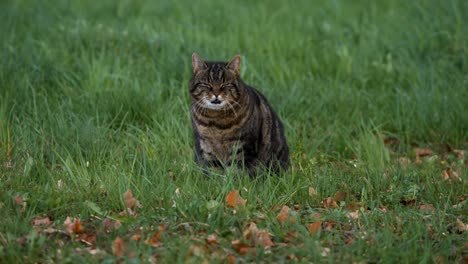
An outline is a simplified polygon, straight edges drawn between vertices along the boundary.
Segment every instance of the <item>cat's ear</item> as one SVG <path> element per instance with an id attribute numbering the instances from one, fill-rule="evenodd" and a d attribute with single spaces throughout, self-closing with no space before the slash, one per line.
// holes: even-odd
<path id="1" fill-rule="evenodd" d="M 241 58 L 240 55 L 236 55 L 227 65 L 226 68 L 232 71 L 235 75 L 239 75 L 240 71 Z"/>
<path id="2" fill-rule="evenodd" d="M 199 71 L 207 68 L 207 66 L 206 64 L 200 56 L 195 52 L 192 55 L 192 61 L 193 69 L 194 73 L 200 72 Z"/>

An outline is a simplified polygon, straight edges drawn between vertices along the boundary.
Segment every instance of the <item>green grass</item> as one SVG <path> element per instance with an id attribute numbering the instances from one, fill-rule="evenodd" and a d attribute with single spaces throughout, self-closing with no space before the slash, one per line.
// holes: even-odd
<path id="1" fill-rule="evenodd" d="M 239 262 L 286 262 L 293 254 L 302 262 L 355 262 L 376 263 L 457 262 L 467 258 L 466 232 L 457 232 L 456 221 L 468 222 L 466 201 L 468 168 L 466 156 L 458 159 L 448 149 L 468 150 L 468 2 L 455 0 L 381 1 L 268 1 L 180 1 L 52 1 L 46 2 L 6 0 L 0 3 L 0 257 L 2 263 L 25 262 L 112 262 L 120 258 L 130 262 L 147 262 L 152 255 L 164 262 L 224 262 L 230 253 Z M 282 176 L 266 175 L 253 180 L 235 170 L 210 177 L 203 175 L 193 161 L 188 88 L 193 50 L 208 60 L 228 60 L 236 54 L 242 54 L 242 75 L 244 80 L 264 93 L 284 122 L 292 159 L 292 169 Z M 31 222 L 39 216 L 49 217 L 60 231 L 67 216 L 81 218 L 87 234 L 96 234 L 96 241 L 90 246 L 60 233 L 48 234 Z M 245 241 L 243 233 L 251 221 L 271 233 L 274 246 L 265 250 L 258 244 L 250 254 L 239 255 L 230 243 L 235 240 Z M 129 188 L 143 206 L 135 218 L 117 215 L 126 208 L 122 195 Z M 224 205 L 225 195 L 236 188 L 247 201 L 246 207 L 233 211 Z M 276 216 L 283 205 L 298 206 L 296 223 L 278 223 Z M 324 209 L 320 202 L 338 192 L 348 193 L 336 209 Z M 144 243 L 160 225 L 166 226 L 160 247 Z M 415 163 L 414 147 L 431 148 L 435 153 L 420 164 Z M 105 218 L 121 219 L 122 228 L 108 232 L 104 231 L 101 222 Z M 112 255 L 112 242 L 120 236 L 126 245 L 125 257 Z M 351 202 L 359 202 L 359 219 L 348 219 L 346 207 Z M 324 224 L 319 234 L 308 235 L 307 224 L 319 220 Z M 457 172 L 461 180 L 444 180 L 441 174 L 447 167 Z M 215 249 L 204 240 L 211 233 L 220 239 Z M 388 137 L 398 139 L 400 144 L 383 144 Z M 94 255 L 86 251 L 92 247 L 106 252 Z M 408 165 L 397 162 L 401 156 L 412 160 Z M 25 198 L 25 206 L 14 202 L 17 196 Z M 135 233 L 143 236 L 139 242 L 130 239 Z M 433 204 L 434 212 L 418 207 Z M 313 187 L 318 194 L 309 196 L 309 187 Z"/>

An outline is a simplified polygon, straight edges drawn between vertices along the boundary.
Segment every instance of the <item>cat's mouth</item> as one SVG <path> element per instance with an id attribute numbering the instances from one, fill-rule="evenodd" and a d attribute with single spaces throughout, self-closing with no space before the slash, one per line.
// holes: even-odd
<path id="1" fill-rule="evenodd" d="M 213 100 L 206 100 L 205 107 L 214 110 L 219 110 L 224 108 L 225 106 L 225 101 L 217 98 Z"/>
<path id="2" fill-rule="evenodd" d="M 223 102 L 221 101 L 217 98 L 216 99 L 211 101 L 212 104 L 220 104 Z"/>

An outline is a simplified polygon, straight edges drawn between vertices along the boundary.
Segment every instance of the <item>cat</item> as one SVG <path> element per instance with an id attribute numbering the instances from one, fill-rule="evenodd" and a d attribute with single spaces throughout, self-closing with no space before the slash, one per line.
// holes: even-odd
<path id="1" fill-rule="evenodd" d="M 229 62 L 206 62 L 196 53 L 192 54 L 193 75 L 189 82 L 189 86 L 191 98 L 191 117 L 194 139 L 195 160 L 206 172 L 208 167 L 222 167 L 234 164 L 247 169 L 249 176 L 256 176 L 261 169 L 270 169 L 276 174 L 289 168 L 289 150 L 286 140 L 283 125 L 263 95 L 257 90 L 244 83 L 240 77 L 241 56 L 237 55 Z"/>

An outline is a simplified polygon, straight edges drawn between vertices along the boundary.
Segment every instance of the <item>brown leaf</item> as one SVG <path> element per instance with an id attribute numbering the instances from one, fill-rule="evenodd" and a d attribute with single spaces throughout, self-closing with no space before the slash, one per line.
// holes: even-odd
<path id="1" fill-rule="evenodd" d="M 32 220 L 32 224 L 35 226 L 49 225 L 51 222 L 50 218 L 48 217 L 43 218 L 42 216 L 38 216 L 37 218 Z"/>
<path id="2" fill-rule="evenodd" d="M 464 152 L 465 151 L 461 150 L 454 149 L 453 151 L 454 155 L 455 153 L 456 159 L 463 159 L 464 157 Z"/>
<path id="3" fill-rule="evenodd" d="M 70 217 L 67 217 L 64 223 L 65 228 L 66 226 L 67 231 L 70 235 L 72 233 L 76 234 L 80 234 L 84 232 L 84 229 L 81 223 L 80 219 L 75 218 L 74 217 L 72 221 Z"/>
<path id="4" fill-rule="evenodd" d="M 212 234 L 213 235 L 208 235 L 206 239 L 205 240 L 207 244 L 215 244 L 219 243 L 218 238 L 217 239 L 216 235 Z"/>
<path id="5" fill-rule="evenodd" d="M 105 231 L 109 231 L 120 228 L 122 225 L 120 221 L 118 220 L 115 221 L 111 219 L 107 218 L 105 218 L 102 222 L 102 224 L 104 228 Z"/>
<path id="6" fill-rule="evenodd" d="M 422 156 L 428 156 L 432 155 L 432 150 L 428 149 L 420 148 L 415 148 L 414 150 L 416 154 L 417 155 L 421 157 Z"/>
<path id="7" fill-rule="evenodd" d="M 460 177 L 457 172 L 457 171 L 452 170 L 451 168 L 448 168 L 442 171 L 442 176 L 444 179 L 445 180 L 452 181 L 450 180 L 458 181 L 462 181 Z M 460 168 L 459 171 L 461 172 Z"/>
<path id="8" fill-rule="evenodd" d="M 432 155 L 432 150 L 428 149 L 416 148 L 414 150 L 416 155 L 415 160 L 416 163 L 420 163 L 422 162 L 420 158 L 421 157 L 425 156 L 429 156 Z"/>
<path id="9" fill-rule="evenodd" d="M 227 259 L 230 264 L 234 264 L 236 263 L 236 259 L 234 255 L 230 254 L 229 254 L 227 258 Z"/>
<path id="10" fill-rule="evenodd" d="M 141 239 L 141 235 L 137 234 L 133 234 L 130 239 L 134 241 L 140 241 Z"/>
<path id="11" fill-rule="evenodd" d="M 333 198 L 329 197 L 327 197 L 327 198 L 323 200 L 323 206 L 325 209 L 334 208 L 338 208 L 338 204 L 337 203 Z"/>
<path id="12" fill-rule="evenodd" d="M 348 203 L 346 207 L 348 210 L 352 211 L 356 211 L 361 207 L 361 203 L 360 202 L 356 202 L 352 201 Z"/>
<path id="13" fill-rule="evenodd" d="M 435 209 L 433 205 L 432 204 L 428 204 L 426 205 L 420 205 L 419 208 L 420 210 L 427 211 L 435 212 Z"/>
<path id="14" fill-rule="evenodd" d="M 232 208 L 236 208 L 245 206 L 246 202 L 240 195 L 238 190 L 233 190 L 226 196 L 225 201 L 227 206 Z"/>
<path id="15" fill-rule="evenodd" d="M 355 212 L 348 212 L 346 215 L 347 218 L 354 219 L 359 219 L 359 214 L 356 210 Z"/>
<path id="16" fill-rule="evenodd" d="M 468 230 L 468 224 L 464 224 L 461 220 L 457 218 L 456 221 L 456 226 L 459 233 L 461 233 Z"/>
<path id="17" fill-rule="evenodd" d="M 162 232 L 160 231 L 156 232 L 155 232 L 153 236 L 145 241 L 145 243 L 152 246 L 153 247 L 158 247 L 162 245 Z"/>
<path id="18" fill-rule="evenodd" d="M 84 233 L 79 235 L 77 240 L 78 240 L 83 243 L 89 246 L 92 246 L 96 241 L 96 236 L 94 235 L 89 235 Z"/>
<path id="19" fill-rule="evenodd" d="M 203 249 L 197 245 L 192 245 L 194 244 L 190 245 L 189 250 L 189 251 L 188 255 L 191 256 L 195 256 L 199 257 L 203 256 Z"/>
<path id="20" fill-rule="evenodd" d="M 25 199 L 21 196 L 16 196 L 14 199 L 15 204 L 18 206 L 24 206 L 22 207 L 26 206 L 26 204 Z"/>
<path id="21" fill-rule="evenodd" d="M 254 248 L 250 248 L 247 244 L 243 243 L 239 240 L 236 240 L 231 242 L 231 246 L 233 247 L 234 251 L 235 251 L 240 255 L 242 256 L 247 254 L 250 252 L 255 252 L 255 250 Z"/>
<path id="22" fill-rule="evenodd" d="M 343 201 L 345 200 L 347 196 L 347 192 L 343 191 L 337 191 L 335 195 L 334 196 L 334 200 L 338 202 Z"/>
<path id="23" fill-rule="evenodd" d="M 290 208 L 286 205 L 284 205 L 281 210 L 279 214 L 277 216 L 277 220 L 280 222 L 284 222 L 295 223 L 295 212 L 290 210 Z"/>
<path id="24" fill-rule="evenodd" d="M 322 225 L 321 221 L 315 221 L 317 222 L 310 223 L 308 226 L 308 230 L 310 235 L 311 235 L 315 234 L 319 232 L 321 228 L 321 223 Z"/>
<path id="25" fill-rule="evenodd" d="M 135 207 L 140 208 L 142 208 L 142 206 L 138 200 L 134 198 L 131 190 L 129 188 L 123 195 L 123 197 L 125 204 L 127 208 L 132 209 Z"/>
<path id="26" fill-rule="evenodd" d="M 270 236 L 269 232 L 263 229 L 258 229 L 256 224 L 252 222 L 249 226 L 247 230 L 243 233 L 243 235 L 246 239 L 251 241 L 252 245 L 257 245 L 261 246 L 265 248 L 270 247 L 274 245 L 270 237 Z"/>
<path id="27" fill-rule="evenodd" d="M 112 242 L 112 251 L 114 255 L 119 257 L 124 256 L 125 248 L 125 244 L 122 238 L 118 237 Z"/>
<path id="28" fill-rule="evenodd" d="M 324 229 L 324 230 L 329 231 L 330 231 L 336 226 L 336 222 L 334 221 L 326 221 L 323 223 Z"/>

